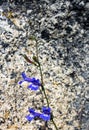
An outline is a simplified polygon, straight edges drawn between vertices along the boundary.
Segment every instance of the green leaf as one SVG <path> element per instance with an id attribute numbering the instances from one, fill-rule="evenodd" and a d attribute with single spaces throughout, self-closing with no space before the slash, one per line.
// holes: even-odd
<path id="1" fill-rule="evenodd" d="M 37 64 L 33 61 L 28 58 L 26 54 L 19 54 L 23 56 L 26 61 L 37 66 Z"/>
<path id="2" fill-rule="evenodd" d="M 39 64 L 39 61 L 37 57 L 35 56 L 33 56 L 33 60 L 37 63 Z"/>

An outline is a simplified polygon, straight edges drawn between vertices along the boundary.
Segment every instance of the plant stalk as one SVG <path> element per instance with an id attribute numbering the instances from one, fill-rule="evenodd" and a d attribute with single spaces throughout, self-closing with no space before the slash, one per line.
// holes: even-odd
<path id="1" fill-rule="evenodd" d="M 47 95 L 45 91 L 43 79 L 43 75 L 41 65 L 39 61 L 38 50 L 38 45 L 37 47 L 38 43 L 36 39 L 36 54 L 38 62 L 39 72 L 40 70 L 41 82 L 41 87 L 42 91 L 44 94 L 45 98 L 47 102 L 47 106 L 49 107 L 49 101 L 47 97 Z M 56 130 L 58 130 L 57 126 L 54 121 L 53 119 L 53 115 L 51 119 L 51 120 L 54 125 Z"/>

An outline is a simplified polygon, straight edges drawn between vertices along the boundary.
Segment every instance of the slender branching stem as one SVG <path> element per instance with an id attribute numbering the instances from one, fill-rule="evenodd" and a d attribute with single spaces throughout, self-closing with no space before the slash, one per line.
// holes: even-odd
<path id="1" fill-rule="evenodd" d="M 41 81 L 41 85 L 42 91 L 44 94 L 45 98 L 47 102 L 47 106 L 49 107 L 49 103 L 45 90 L 44 86 L 43 77 L 41 66 L 40 62 L 39 62 L 38 49 L 38 43 L 36 39 L 36 54 L 38 62 L 38 66 L 40 71 Z"/>
<path id="2" fill-rule="evenodd" d="M 41 65 L 39 61 L 39 56 L 38 56 L 38 43 L 36 39 L 36 57 L 37 57 L 37 63 L 38 63 L 38 66 L 37 67 L 39 67 L 40 75 L 41 76 L 41 89 L 44 94 L 44 95 L 47 102 L 47 105 L 49 107 L 49 101 L 44 87 L 44 82 L 43 82 L 43 73 L 42 73 L 42 68 L 41 68 Z M 51 117 L 51 120 L 55 127 L 56 130 L 58 130 L 56 123 L 54 122 L 54 120 L 53 120 L 53 116 Z M 53 115 L 53 114 L 52 114 Z"/>
<path id="3" fill-rule="evenodd" d="M 57 130 L 58 130 L 58 128 L 56 124 L 53 119 L 53 117 L 51 120 L 54 125 L 56 129 Z"/>
<path id="4" fill-rule="evenodd" d="M 43 80 L 43 76 L 41 66 L 39 63 L 39 67 L 41 78 L 41 84 L 42 82 L 41 87 L 43 92 L 46 100 L 47 101 L 47 105 L 49 108 L 49 103 L 45 90 Z"/>

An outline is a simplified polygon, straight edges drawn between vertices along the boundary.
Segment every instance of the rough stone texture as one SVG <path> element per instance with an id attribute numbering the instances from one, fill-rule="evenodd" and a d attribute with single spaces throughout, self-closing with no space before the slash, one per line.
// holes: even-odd
<path id="1" fill-rule="evenodd" d="M 31 41 L 29 38 L 32 34 L 38 38 L 38 46 L 39 56 L 44 76 L 44 81 L 46 90 L 54 116 L 54 119 L 59 129 L 60 130 L 89 130 L 89 68 L 89 7 L 89 1 L 85 0 L 50 0 L 32 0 L 29 2 L 27 1 L 22 4 L 17 2 L 6 3 L 4 2 L 0 3 L 0 106 L 0 130 L 40 130 L 44 124 L 44 121 L 39 120 L 33 121 L 30 123 L 26 121 L 25 117 L 28 113 L 28 108 L 36 106 L 38 110 L 41 109 L 42 103 L 42 98 L 39 91 L 35 92 L 31 91 L 27 89 L 27 83 L 24 83 L 22 87 L 17 84 L 21 79 L 21 72 L 25 71 L 27 75 L 31 77 L 35 77 L 40 79 L 39 70 L 37 70 L 35 66 L 28 64 L 20 54 L 27 54 L 31 58 L 36 54 L 35 41 Z M 55 130 L 53 124 L 48 122 L 49 130 Z"/>

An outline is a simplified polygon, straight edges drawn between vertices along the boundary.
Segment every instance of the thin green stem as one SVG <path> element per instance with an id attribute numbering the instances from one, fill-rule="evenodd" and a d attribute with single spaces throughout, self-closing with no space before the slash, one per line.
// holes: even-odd
<path id="1" fill-rule="evenodd" d="M 41 77 L 41 81 L 42 85 L 41 83 L 42 90 L 44 94 L 45 98 L 47 102 L 47 106 L 49 107 L 49 103 L 45 90 L 43 80 L 43 76 L 40 64 L 39 65 L 40 73 Z"/>
<path id="2" fill-rule="evenodd" d="M 49 101 L 47 95 L 45 91 L 43 79 L 43 75 L 41 65 L 39 61 L 38 50 L 38 43 L 36 39 L 36 53 L 38 64 L 39 69 L 41 78 L 41 89 L 43 93 L 42 94 L 44 93 L 45 98 L 47 102 L 47 106 L 49 107 Z M 53 119 L 53 115 L 51 119 L 51 120 L 54 125 L 56 129 L 57 130 L 58 130 L 58 129 Z"/>
<path id="3" fill-rule="evenodd" d="M 40 71 L 41 81 L 41 87 L 44 94 L 45 98 L 47 102 L 47 106 L 49 107 L 49 103 L 45 90 L 44 86 L 43 77 L 41 66 L 40 62 L 39 62 L 38 49 L 38 43 L 36 39 L 36 54 L 38 62 L 38 66 Z"/>
<path id="4" fill-rule="evenodd" d="M 58 128 L 56 124 L 53 119 L 53 117 L 51 120 L 54 125 L 56 129 L 57 130 L 58 130 Z"/>

